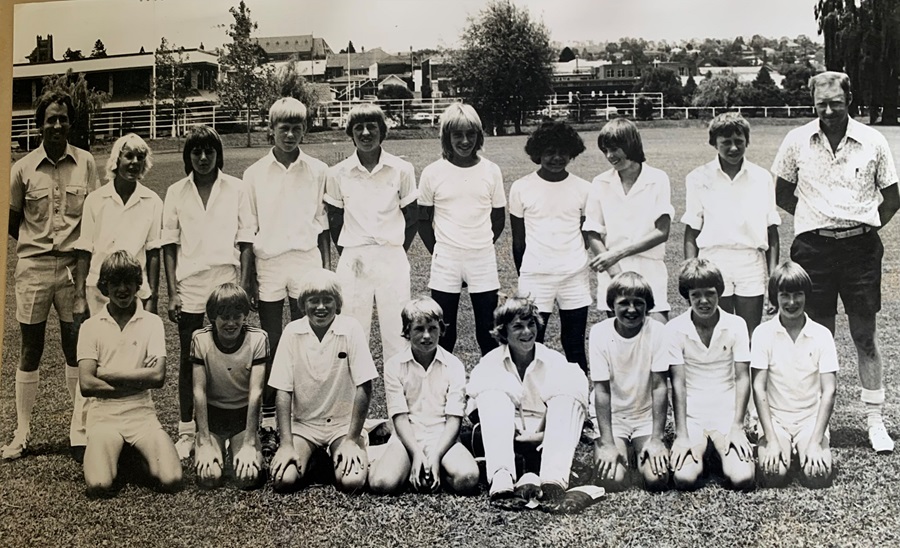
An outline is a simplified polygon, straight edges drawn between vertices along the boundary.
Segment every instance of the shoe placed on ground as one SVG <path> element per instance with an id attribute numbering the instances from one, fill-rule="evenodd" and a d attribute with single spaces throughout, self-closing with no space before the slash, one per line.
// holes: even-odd
<path id="1" fill-rule="evenodd" d="M 264 459 L 268 462 L 273 458 L 279 447 L 279 437 L 275 428 L 260 428 L 259 433 L 261 448 L 261 452 Z"/>
<path id="2" fill-rule="evenodd" d="M 585 485 L 570 489 L 564 493 L 563 499 L 554 507 L 547 508 L 550 513 L 567 514 L 575 514 L 579 513 L 605 496 L 605 490 L 601 487 L 590 485 Z"/>
<path id="3" fill-rule="evenodd" d="M 540 479 L 533 471 L 525 474 L 516 482 L 514 490 L 516 497 L 523 499 L 527 502 L 538 498 L 541 494 L 541 488 Z"/>
<path id="4" fill-rule="evenodd" d="M 551 513 L 557 512 L 560 505 L 566 497 L 566 490 L 560 485 L 553 483 L 543 483 L 541 487 L 540 506 L 542 510 Z"/>
<path id="5" fill-rule="evenodd" d="M 175 447 L 179 457 L 182 460 L 188 460 L 194 452 L 195 437 L 194 433 L 181 433 L 175 444 Z"/>
<path id="6" fill-rule="evenodd" d="M 12 441 L 8 444 L 0 448 L 0 458 L 7 460 L 13 460 L 22 457 L 27 448 L 28 442 L 29 432 L 20 433 L 20 431 L 16 430 Z"/>
<path id="7" fill-rule="evenodd" d="M 74 445 L 70 447 L 71 455 L 74 461 L 79 464 L 84 464 L 84 457 L 86 449 L 86 446 L 82 445 Z"/>
<path id="8" fill-rule="evenodd" d="M 894 442 L 889 435 L 885 426 L 883 423 L 879 423 L 872 426 L 868 429 L 868 435 L 871 446 L 876 453 L 881 454 L 885 454 L 892 453 L 894 449 Z"/>
<path id="9" fill-rule="evenodd" d="M 492 501 L 495 499 L 508 498 L 514 496 L 514 482 L 511 474 L 501 470 L 496 473 L 492 479 L 489 492 L 489 495 Z"/>

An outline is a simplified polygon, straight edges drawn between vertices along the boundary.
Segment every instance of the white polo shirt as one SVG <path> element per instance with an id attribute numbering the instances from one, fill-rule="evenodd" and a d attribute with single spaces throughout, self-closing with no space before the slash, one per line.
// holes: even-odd
<path id="1" fill-rule="evenodd" d="M 98 373 L 103 368 L 118 371 L 127 371 L 143 367 L 144 361 L 148 356 L 166 357 L 166 351 L 164 326 L 161 318 L 144 310 L 138 299 L 136 312 L 122 329 L 108 312 L 108 307 L 104 306 L 99 313 L 85 320 L 80 329 L 77 347 L 77 360 L 95 360 L 98 365 Z M 124 398 L 116 398 L 120 400 L 152 401 L 149 389 Z"/>
<path id="2" fill-rule="evenodd" d="M 878 131 L 850 118 L 846 133 L 834 153 L 827 138 L 820 128 L 820 121 L 816 119 L 788 133 L 779 149 L 771 169 L 774 175 L 797 185 L 794 193 L 798 199 L 794 219 L 795 235 L 821 228 L 844 228 L 863 224 L 880 227 L 878 208 L 882 200 L 881 190 L 898 182 L 898 176 L 890 149 L 884 136 Z"/>
<path id="3" fill-rule="evenodd" d="M 714 160 L 691 171 L 686 178 L 686 207 L 681 222 L 700 232 L 696 240 L 699 249 L 715 247 L 734 249 L 756 249 L 764 251 L 768 249 L 768 226 L 780 225 L 781 220 L 776 208 L 774 179 L 768 171 L 745 159 L 738 174 L 732 179 L 722 170 L 718 156 Z"/>
<path id="4" fill-rule="evenodd" d="M 613 415 L 624 420 L 644 417 L 652 411 L 652 387 L 651 378 L 653 372 L 667 372 L 669 368 L 669 349 L 666 343 L 665 326 L 659 322 L 648 317 L 639 333 L 631 338 L 622 337 L 615 329 L 615 318 L 609 318 L 593 326 L 589 335 L 589 360 L 591 380 L 595 382 L 610 381 L 611 410 Z"/>
<path id="5" fill-rule="evenodd" d="M 213 326 L 209 325 L 193 333 L 190 354 L 191 362 L 196 365 L 202 365 L 206 373 L 206 392 L 207 404 L 220 409 L 238 409 L 248 406 L 249 402 L 251 371 L 253 366 L 265 364 L 269 358 L 269 346 L 267 333 L 258 327 L 246 326 L 241 330 L 239 345 L 231 349 L 226 349 L 221 346 Z"/>
<path id="6" fill-rule="evenodd" d="M 509 198 L 509 211 L 511 215 L 524 219 L 526 234 L 526 247 L 522 262 L 521 273 L 570 274 L 583 270 L 588 260 L 581 224 L 591 186 L 589 182 L 571 173 L 562 181 L 552 182 L 545 180 L 534 172 L 512 183 Z"/>
<path id="7" fill-rule="evenodd" d="M 769 406 L 774 416 L 784 424 L 795 424 L 817 416 L 820 397 L 820 374 L 838 372 L 838 360 L 833 337 L 828 329 L 806 317 L 806 322 L 795 342 L 776 316 L 757 327 L 752 336 L 751 368 L 768 370 L 768 380 L 766 390 Z"/>
<path id="8" fill-rule="evenodd" d="M 285 328 L 276 351 L 268 384 L 276 389 L 292 393 L 292 420 L 295 425 L 303 423 L 321 427 L 338 427 L 349 426 L 357 387 L 376 378 L 378 374 L 368 347 L 365 334 L 357 321 L 349 316 L 337 315 L 321 342 L 312 330 L 306 317 L 289 323 Z"/>
<path id="9" fill-rule="evenodd" d="M 439 346 L 436 355 L 427 370 L 414 360 L 411 348 L 407 347 L 404 351 L 385 362 L 384 369 L 385 396 L 388 416 L 392 418 L 399 414 L 408 413 L 410 422 L 416 433 L 424 434 L 443 427 L 447 416 L 463 417 L 465 409 L 465 398 L 464 391 L 466 380 L 465 368 L 460 360 Z"/>
<path id="10" fill-rule="evenodd" d="M 154 192 L 138 182 L 127 204 L 123 202 L 111 181 L 88 195 L 84 203 L 80 236 L 73 247 L 92 253 L 89 270 L 86 280 L 86 286 L 96 286 L 99 278 L 100 267 L 105 259 L 115 251 L 124 250 L 134 257 L 141 266 L 143 274 L 143 284 L 137 296 L 149 299 L 150 290 L 146 268 L 146 251 L 161 248 L 161 232 L 163 200 Z"/>
<path id="11" fill-rule="evenodd" d="M 269 259 L 290 251 L 308 251 L 317 248 L 319 234 L 329 228 L 324 204 L 325 174 L 328 166 L 323 162 L 300 151 L 297 159 L 287 167 L 276 160 L 274 153 L 270 150 L 268 154 L 247 168 L 243 175 L 243 181 L 249 188 L 252 208 L 257 220 L 258 230 L 254 239 L 254 254 L 261 259 Z"/>
<path id="12" fill-rule="evenodd" d="M 355 152 L 346 159 L 326 171 L 326 189 L 324 199 L 327 204 L 344 209 L 344 224 L 338 240 L 338 246 L 353 247 L 368 245 L 403 245 L 406 225 L 401 209 L 416 201 L 417 194 L 414 168 L 410 163 L 382 150 L 378 163 L 371 172 L 362 166 Z"/>
<path id="13" fill-rule="evenodd" d="M 720 318 L 715 327 L 708 347 L 703 344 L 691 319 L 691 309 L 665 324 L 670 349 L 669 366 L 682 365 L 686 384 L 686 401 L 687 417 L 701 422 L 726 415 L 733 419 L 735 404 L 735 362 L 750 362 L 749 338 L 745 322 L 742 318 L 719 309 Z"/>
<path id="14" fill-rule="evenodd" d="M 178 244 L 176 279 L 182 280 L 212 267 L 228 265 L 240 266 L 238 243 L 253 243 L 258 224 L 252 210 L 249 193 L 246 186 L 241 180 L 220 171 L 214 184 L 206 206 L 202 202 L 193 179 L 193 174 L 171 185 L 166 192 L 163 212 L 162 245 Z"/>
<path id="15" fill-rule="evenodd" d="M 418 202 L 419 206 L 434 207 L 433 223 L 436 242 L 462 249 L 483 249 L 493 245 L 493 236 L 490 217 L 492 209 L 505 207 L 506 199 L 500 167 L 480 155 L 479 162 L 471 167 L 459 167 L 443 158 L 427 166 L 421 173 Z"/>
<path id="16" fill-rule="evenodd" d="M 674 209 L 671 203 L 671 194 L 669 177 L 663 171 L 643 163 L 641 174 L 626 196 L 618 173 L 613 168 L 594 177 L 585 210 L 585 220 L 582 230 L 595 232 L 605 237 L 604 241 L 607 248 L 616 248 L 627 245 L 641 238 L 654 229 L 656 220 L 663 215 L 674 216 Z M 665 255 L 665 242 L 634 256 L 662 260 Z"/>

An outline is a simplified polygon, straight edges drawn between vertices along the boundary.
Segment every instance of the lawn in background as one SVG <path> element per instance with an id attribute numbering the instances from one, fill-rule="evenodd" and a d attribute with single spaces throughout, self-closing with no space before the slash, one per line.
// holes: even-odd
<path id="1" fill-rule="evenodd" d="M 51 315 L 41 373 L 40 393 L 35 411 L 29 457 L 0 464 L 0 546 L 86 546 L 111 545 L 145 546 L 406 545 L 661 545 L 891 545 L 900 542 L 898 506 L 900 455 L 875 456 L 867 446 L 863 407 L 860 402 L 855 352 L 843 317 L 838 317 L 837 342 L 840 364 L 837 404 L 831 424 L 832 445 L 839 472 L 833 488 L 812 492 L 796 485 L 744 494 L 727 491 L 715 482 L 691 494 L 674 491 L 652 495 L 635 488 L 611 495 L 579 516 L 550 516 L 538 512 L 506 513 L 489 507 L 486 491 L 470 499 L 451 495 L 347 496 L 321 484 L 292 495 L 275 495 L 270 488 L 247 493 L 230 488 L 202 492 L 193 485 L 193 473 L 185 467 L 186 489 L 173 496 L 158 494 L 128 481 L 115 499 L 103 502 L 85 498 L 82 471 L 68 456 L 68 424 L 71 407 L 65 387 L 55 314 Z M 690 127 L 645 127 L 641 130 L 649 164 L 667 171 L 671 179 L 675 211 L 666 257 L 671 277 L 669 297 L 675 315 L 686 309 L 673 280 L 682 256 L 683 226 L 677 222 L 684 210 L 684 177 L 691 169 L 715 157 L 700 124 L 683 124 Z M 900 315 L 900 218 L 881 232 L 885 247 L 882 311 L 878 320 L 888 399 L 886 415 L 891 434 L 900 438 L 900 395 L 897 390 L 900 343 L 897 338 Z M 20 349 L 11 284 L 5 302 L 6 321 L 0 377 L 0 443 L 8 442 L 15 427 L 14 373 Z M 483 154 L 501 167 L 506 185 L 536 169 L 524 153 L 525 136 L 487 138 Z M 178 414 L 176 392 L 178 344 L 175 326 L 165 318 L 169 361 L 166 387 L 153 393 L 163 427 L 174 435 Z M 789 126 L 753 123 L 748 159 L 768 168 Z M 383 148 L 414 163 L 417 173 L 441 155 L 438 139 L 389 140 Z M 180 150 L 158 153 L 145 183 L 163 196 L 167 186 L 184 176 Z M 459 341 L 455 352 L 471 371 L 478 358 L 467 295 L 461 299 Z M 597 131 L 581 133 L 589 150 L 572 162 L 570 171 L 589 180 L 608 166 L 596 146 Z M 353 151 L 343 133 L 333 132 L 334 141 L 305 145 L 304 151 L 333 165 Z M 508 226 L 496 246 L 503 294 L 515 292 L 516 283 Z M 430 259 L 418 238 L 410 251 L 413 295 L 426 293 Z M 226 172 L 238 176 L 267 150 L 227 148 L 224 155 Z M 385 416 L 383 384 L 377 381 L 369 417 Z M 782 257 L 786 257 L 793 237 L 791 216 L 784 215 L 781 233 Z M 896 158 L 900 159 L 900 128 L 883 128 Z M 549 346 L 559 349 L 557 321 L 554 315 L 547 336 Z M 582 444 L 576 457 L 582 465 L 589 462 L 589 446 Z M 376 334 L 371 345 L 380 369 L 380 345 Z M 167 300 L 162 280 L 160 307 L 164 319 Z M 97 154 L 98 167 L 104 166 L 108 155 Z M 13 261 L 7 265 L 7 279 L 12 281 Z M 591 325 L 601 318 L 592 310 Z"/>

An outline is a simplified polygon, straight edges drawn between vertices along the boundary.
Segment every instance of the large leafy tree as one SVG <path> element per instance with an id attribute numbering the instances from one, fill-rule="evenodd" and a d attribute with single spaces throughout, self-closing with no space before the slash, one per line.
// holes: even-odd
<path id="1" fill-rule="evenodd" d="M 172 124 L 172 136 L 178 135 L 178 115 L 183 112 L 187 105 L 186 100 L 190 90 L 188 70 L 184 63 L 185 57 L 183 49 L 170 44 L 164 36 L 159 46 L 156 50 L 155 61 L 156 65 L 155 78 L 152 82 L 153 90 L 155 94 L 157 108 L 170 112 Z"/>
<path id="2" fill-rule="evenodd" d="M 693 96 L 692 101 L 693 106 L 704 107 L 729 107 L 736 104 L 738 97 L 739 80 L 737 76 L 731 73 L 721 73 L 706 78 L 700 82 Z"/>
<path id="3" fill-rule="evenodd" d="M 238 6 L 228 9 L 234 18 L 227 33 L 233 42 L 225 44 L 225 54 L 220 57 L 220 64 L 226 72 L 225 77 L 218 87 L 219 95 L 222 102 L 231 108 L 246 111 L 247 147 L 251 146 L 251 112 L 270 106 L 266 102 L 271 98 L 272 67 L 266 64 L 265 54 L 251 36 L 258 26 L 250 17 L 250 10 L 242 0 Z"/>
<path id="4" fill-rule="evenodd" d="M 643 69 L 641 79 L 635 86 L 634 91 L 639 92 L 662 92 L 668 106 L 681 106 L 683 103 L 683 90 L 680 79 L 676 73 L 672 70 L 664 67 L 652 67 Z"/>
<path id="5" fill-rule="evenodd" d="M 324 92 L 310 83 L 297 71 L 296 63 L 289 62 L 276 72 L 268 73 L 269 83 L 269 96 L 262 104 L 266 115 L 269 106 L 278 99 L 284 97 L 293 97 L 306 105 L 308 113 L 307 120 L 308 126 L 312 125 L 317 116 L 319 105 L 327 100 Z"/>
<path id="6" fill-rule="evenodd" d="M 855 105 L 868 105 L 871 122 L 876 119 L 878 107 L 883 107 L 882 123 L 888 125 L 898 125 L 898 103 L 900 99 L 900 4 L 895 0 L 818 0 L 815 9 L 816 18 L 825 43 L 826 65 L 828 69 L 846 72 L 850 76 L 854 90 Z"/>
<path id="7" fill-rule="evenodd" d="M 517 7 L 509 1 L 491 1 L 477 17 L 470 18 L 461 38 L 461 46 L 452 56 L 451 75 L 460 92 L 479 112 L 486 127 L 493 128 L 502 133 L 507 122 L 512 122 L 516 133 L 521 133 L 521 125 L 526 111 L 540 108 L 546 95 L 551 93 L 552 62 L 556 59 L 555 51 L 550 45 L 549 32 L 542 22 L 533 21 L 528 11 Z"/>
<path id="8" fill-rule="evenodd" d="M 68 137 L 69 143 L 90 152 L 93 134 L 91 124 L 91 119 L 94 114 L 100 111 L 104 103 L 109 102 L 109 94 L 89 88 L 83 73 L 74 73 L 70 68 L 65 75 L 45 76 L 42 81 L 42 94 L 54 91 L 63 91 L 71 96 L 77 114 L 70 120 L 71 124 Z"/>

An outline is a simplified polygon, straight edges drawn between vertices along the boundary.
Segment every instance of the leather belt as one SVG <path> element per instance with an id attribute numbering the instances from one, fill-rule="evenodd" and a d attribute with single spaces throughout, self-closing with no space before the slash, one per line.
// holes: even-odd
<path id="1" fill-rule="evenodd" d="M 855 227 L 836 229 L 818 229 L 811 231 L 815 234 L 825 237 L 835 239 L 843 239 L 863 235 L 875 229 L 868 225 L 859 225 Z"/>

